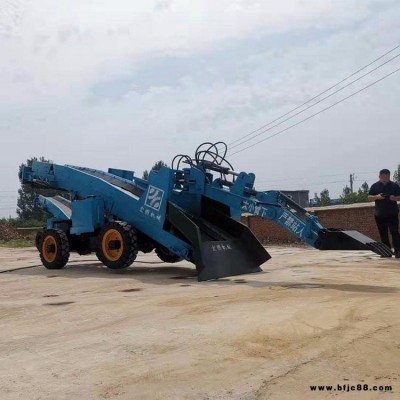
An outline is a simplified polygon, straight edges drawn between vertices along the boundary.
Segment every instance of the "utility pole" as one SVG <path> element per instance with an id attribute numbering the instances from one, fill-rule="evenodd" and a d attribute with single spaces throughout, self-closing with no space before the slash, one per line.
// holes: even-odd
<path id="1" fill-rule="evenodd" d="M 355 174 L 353 173 L 354 174 L 350 174 L 350 192 L 353 193 L 353 185 L 355 178 Z"/>

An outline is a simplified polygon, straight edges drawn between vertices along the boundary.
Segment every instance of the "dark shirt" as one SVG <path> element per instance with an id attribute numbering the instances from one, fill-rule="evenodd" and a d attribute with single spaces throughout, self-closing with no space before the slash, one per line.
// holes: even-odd
<path id="1" fill-rule="evenodd" d="M 382 193 L 385 199 L 375 201 L 375 216 L 380 217 L 389 217 L 398 215 L 399 209 L 396 201 L 389 200 L 389 195 L 400 196 L 400 188 L 398 184 L 394 182 L 390 181 L 386 184 L 384 184 L 379 181 L 372 185 L 369 191 L 369 195 L 377 195 Z"/>

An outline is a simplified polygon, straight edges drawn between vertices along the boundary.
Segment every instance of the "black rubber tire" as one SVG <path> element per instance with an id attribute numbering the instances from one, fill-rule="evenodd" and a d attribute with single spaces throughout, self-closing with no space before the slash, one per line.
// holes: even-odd
<path id="1" fill-rule="evenodd" d="M 39 231 L 36 233 L 35 240 L 35 247 L 36 247 L 39 252 L 40 250 L 40 243 L 44 233 L 44 231 Z"/>
<path id="2" fill-rule="evenodd" d="M 154 250 L 155 246 L 153 241 L 146 236 L 142 235 L 144 234 L 139 234 L 138 237 L 138 250 L 144 253 L 149 253 Z"/>
<path id="3" fill-rule="evenodd" d="M 42 263 L 47 269 L 60 269 L 64 267 L 67 263 L 70 255 L 69 248 L 69 243 L 68 238 L 65 232 L 59 229 L 45 229 L 41 234 L 39 241 L 39 252 Z M 55 245 L 54 259 L 50 260 L 49 261 L 48 256 L 46 260 L 46 251 L 44 247 L 46 240 L 54 241 Z"/>
<path id="4" fill-rule="evenodd" d="M 183 260 L 183 258 L 172 253 L 170 253 L 168 249 L 163 246 L 158 246 L 155 251 L 157 255 L 160 259 L 161 260 L 168 263 L 175 263 Z"/>
<path id="5" fill-rule="evenodd" d="M 99 260 L 110 269 L 124 269 L 130 266 L 136 258 L 138 251 L 138 247 L 137 234 L 134 228 L 126 222 L 121 221 L 117 221 L 108 224 L 101 230 L 98 237 L 98 241 L 96 255 Z M 118 231 L 122 239 L 123 245 L 123 249 L 121 255 L 115 260 L 110 260 L 103 251 L 102 244 L 104 236 L 112 229 Z"/>
<path id="6" fill-rule="evenodd" d="M 149 253 L 153 251 L 155 247 L 153 246 L 155 245 L 150 242 L 145 242 L 144 244 L 143 242 L 139 248 L 140 251 L 144 253 Z"/>

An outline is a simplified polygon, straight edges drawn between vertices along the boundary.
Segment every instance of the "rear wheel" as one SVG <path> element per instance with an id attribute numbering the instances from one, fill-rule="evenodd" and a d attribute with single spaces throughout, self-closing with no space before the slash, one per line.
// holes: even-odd
<path id="1" fill-rule="evenodd" d="M 158 257 L 163 261 L 169 263 L 175 263 L 183 260 L 183 258 L 172 253 L 166 248 L 163 246 L 158 246 L 155 251 Z"/>
<path id="2" fill-rule="evenodd" d="M 149 238 L 146 236 L 142 234 L 138 235 L 138 250 L 144 253 L 149 253 L 154 250 L 155 246 L 153 241 Z"/>
<path id="3" fill-rule="evenodd" d="M 41 231 L 37 232 L 35 239 L 35 246 L 39 252 L 40 250 L 40 243 L 43 236 L 44 231 Z"/>
<path id="4" fill-rule="evenodd" d="M 44 266 L 48 269 L 60 269 L 64 267 L 68 261 L 69 257 L 69 244 L 67 236 L 65 232 L 61 230 L 57 229 L 45 229 L 38 238 L 38 247 L 40 255 L 41 260 Z"/>
<path id="5" fill-rule="evenodd" d="M 128 223 L 119 221 L 110 223 L 103 228 L 99 235 L 96 254 L 99 260 L 110 269 L 124 269 L 131 265 L 136 258 L 138 250 L 137 235 L 135 230 Z"/>

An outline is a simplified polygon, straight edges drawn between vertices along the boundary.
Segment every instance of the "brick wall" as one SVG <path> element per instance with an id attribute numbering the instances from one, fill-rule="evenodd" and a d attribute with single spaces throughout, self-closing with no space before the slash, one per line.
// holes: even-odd
<path id="1" fill-rule="evenodd" d="M 326 207 L 310 208 L 306 210 L 312 214 L 318 216 L 321 224 L 326 228 L 340 228 L 350 230 L 356 230 L 376 240 L 379 240 L 379 235 L 375 224 L 374 215 L 374 203 L 358 203 L 360 204 L 330 206 Z M 278 225 L 270 221 L 264 220 L 257 216 L 242 216 L 242 222 L 248 226 L 262 243 L 293 243 L 300 241 Z"/>
<path id="2" fill-rule="evenodd" d="M 28 228 L 18 228 L 16 229 L 20 236 L 27 238 L 34 237 L 38 231 L 40 231 L 44 228 L 42 227 L 32 227 Z"/>

